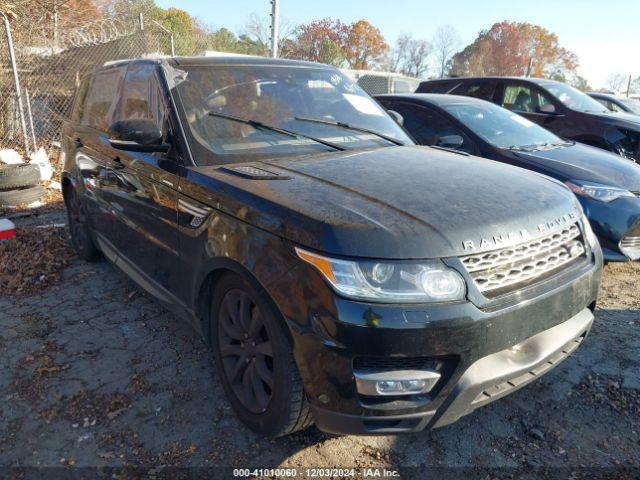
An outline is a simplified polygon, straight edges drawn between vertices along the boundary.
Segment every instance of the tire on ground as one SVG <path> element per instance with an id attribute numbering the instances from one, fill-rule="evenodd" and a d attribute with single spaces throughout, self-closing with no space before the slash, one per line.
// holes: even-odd
<path id="1" fill-rule="evenodd" d="M 0 165 L 0 190 L 17 189 L 23 187 L 38 185 L 41 177 L 40 170 L 37 165 L 24 164 L 22 165 Z"/>
<path id="2" fill-rule="evenodd" d="M 0 190 L 0 206 L 11 207 L 31 204 L 40 200 L 44 193 L 44 188 L 39 185 L 35 186 L 27 187 L 17 189 L 7 190 Z"/>
<path id="3" fill-rule="evenodd" d="M 219 278 L 211 303 L 211 320 L 210 324 L 211 344 L 214 353 L 216 370 L 228 400 L 238 416 L 249 428 L 260 434 L 275 437 L 287 435 L 303 429 L 313 424 L 313 417 L 307 400 L 293 355 L 292 347 L 277 316 L 279 312 L 246 281 L 236 274 L 228 273 Z M 247 410 L 237 398 L 223 368 L 221 351 L 218 337 L 219 325 L 219 311 L 224 295 L 232 289 L 242 290 L 247 293 L 259 308 L 261 313 L 265 318 L 265 326 L 269 332 L 269 339 L 273 344 L 273 350 L 277 357 L 273 359 L 277 364 L 274 368 L 274 385 L 272 398 L 267 409 L 262 413 L 256 414 Z"/>

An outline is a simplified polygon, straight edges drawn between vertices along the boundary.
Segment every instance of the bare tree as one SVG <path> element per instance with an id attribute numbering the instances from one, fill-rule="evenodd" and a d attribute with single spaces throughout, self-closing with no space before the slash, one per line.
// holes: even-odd
<path id="1" fill-rule="evenodd" d="M 455 28 L 450 25 L 439 26 L 434 35 L 433 44 L 435 58 L 439 71 L 440 78 L 444 77 L 448 62 L 452 57 L 460 45 L 460 38 Z"/>
<path id="2" fill-rule="evenodd" d="M 415 39 L 409 34 L 404 33 L 399 36 L 393 49 L 389 57 L 389 69 L 394 72 L 399 72 L 405 75 L 419 77 L 425 74 L 428 69 L 428 58 L 431 52 L 431 45 L 425 40 Z"/>
<path id="3" fill-rule="evenodd" d="M 617 72 L 619 73 L 614 73 L 610 75 L 607 80 L 607 86 L 615 92 L 619 92 L 625 90 L 627 85 L 628 77 L 627 75 Z"/>
<path id="4" fill-rule="evenodd" d="M 406 59 L 407 46 L 411 39 L 411 35 L 402 32 L 398 38 L 389 56 L 389 63 L 388 67 L 390 71 L 395 72 L 402 72 L 404 67 L 405 57 Z"/>
<path id="5" fill-rule="evenodd" d="M 407 52 L 405 66 L 405 74 L 412 76 L 419 77 L 425 74 L 428 69 L 428 57 L 431 52 L 431 45 L 425 40 L 415 39 L 411 39 L 407 46 Z"/>
<path id="6" fill-rule="evenodd" d="M 264 49 L 268 52 L 270 48 L 271 28 L 271 23 L 268 17 L 259 15 L 253 12 L 248 18 L 240 33 L 243 36 L 254 44 L 260 49 Z M 283 44 L 284 41 L 292 37 L 296 28 L 289 20 L 281 18 L 279 24 L 279 44 Z"/>

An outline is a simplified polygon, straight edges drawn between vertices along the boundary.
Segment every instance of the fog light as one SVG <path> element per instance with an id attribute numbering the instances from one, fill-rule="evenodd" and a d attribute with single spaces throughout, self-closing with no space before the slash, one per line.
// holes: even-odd
<path id="1" fill-rule="evenodd" d="M 388 381 L 385 380 L 376 382 L 376 389 L 379 394 L 384 395 L 413 394 L 422 393 L 427 386 L 427 382 L 424 380 Z"/>
<path id="2" fill-rule="evenodd" d="M 360 394 L 372 396 L 413 395 L 427 393 L 433 388 L 441 376 L 438 372 L 430 370 L 397 370 L 395 371 L 354 371 L 357 389 Z"/>

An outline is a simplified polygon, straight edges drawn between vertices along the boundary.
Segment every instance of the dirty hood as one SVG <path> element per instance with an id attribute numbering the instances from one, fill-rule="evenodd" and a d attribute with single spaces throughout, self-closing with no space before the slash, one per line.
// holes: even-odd
<path id="1" fill-rule="evenodd" d="M 496 248 L 496 237 L 500 246 L 522 242 L 523 234 L 534 238 L 575 219 L 577 202 L 569 191 L 550 178 L 515 167 L 475 157 L 470 157 L 429 148 L 412 146 L 314 155 L 301 158 L 272 160 L 251 163 L 278 175 L 278 179 L 258 180 L 230 174 L 227 167 L 195 167 L 190 177 L 207 189 L 210 204 L 260 228 L 268 230 L 296 244 L 327 253 L 352 257 L 400 259 L 448 257 Z"/>

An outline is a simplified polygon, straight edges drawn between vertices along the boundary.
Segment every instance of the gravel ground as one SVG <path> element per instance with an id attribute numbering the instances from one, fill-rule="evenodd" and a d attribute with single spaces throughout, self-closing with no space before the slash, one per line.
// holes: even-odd
<path id="1" fill-rule="evenodd" d="M 208 350 L 188 327 L 161 307 L 106 261 L 90 264 L 74 259 L 63 271 L 59 280 L 41 288 L 38 292 L 16 297 L 3 294 L 0 301 L 0 467 L 14 476 L 87 474 L 90 479 L 96 471 L 82 467 L 135 467 L 139 473 L 153 477 L 197 472 L 197 476 L 232 474 L 212 467 L 297 468 L 299 476 L 306 467 L 377 468 L 400 469 L 402 477 L 423 478 L 425 469 L 455 478 L 516 478 L 546 476 L 569 478 L 637 478 L 640 473 L 640 288 L 640 264 L 615 264 L 606 266 L 596 322 L 589 337 L 571 358 L 536 382 L 444 428 L 408 436 L 340 437 L 321 433 L 315 428 L 277 440 L 259 438 L 240 424 L 227 404 L 215 375 Z M 55 224 L 65 220 L 61 212 L 54 210 L 40 216 L 17 219 L 18 225 Z M 126 478 L 135 470 L 123 470 Z"/>

